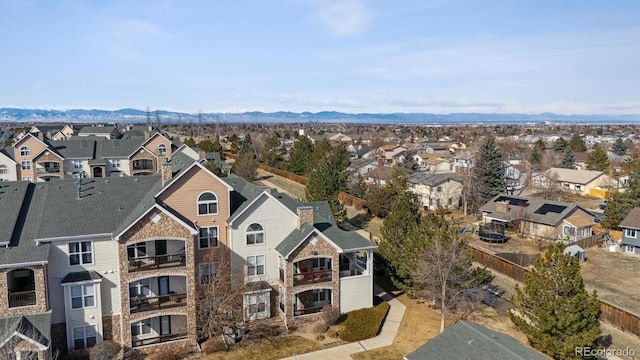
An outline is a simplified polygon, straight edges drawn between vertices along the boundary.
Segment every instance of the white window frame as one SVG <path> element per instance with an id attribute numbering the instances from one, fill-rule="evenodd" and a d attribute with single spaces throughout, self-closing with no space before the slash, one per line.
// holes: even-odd
<path id="1" fill-rule="evenodd" d="M 138 297 L 145 297 L 150 295 L 150 280 L 151 279 L 147 278 L 146 279 L 142 279 L 129 283 L 129 293 L 131 298 L 132 294 L 131 289 L 135 289 L 135 295 L 133 295 L 133 297 L 137 298 Z"/>
<path id="2" fill-rule="evenodd" d="M 166 154 L 167 150 L 167 146 L 164 144 L 159 144 L 158 147 L 158 155 L 162 156 Z"/>
<path id="3" fill-rule="evenodd" d="M 82 162 L 83 164 L 82 160 L 72 160 L 73 168 L 76 169 L 82 169 L 83 165 Z"/>
<path id="4" fill-rule="evenodd" d="M 214 248 L 219 247 L 219 226 L 213 226 L 209 227 L 200 227 L 198 233 L 199 231 L 198 240 L 198 249 L 208 249 L 214 247 Z M 210 231 L 215 228 L 215 236 L 212 236 Z M 206 236 L 202 236 L 202 230 L 206 230 L 207 232 Z M 203 247 L 202 241 L 207 240 L 207 245 Z M 216 243 L 212 246 L 212 239 Z"/>
<path id="5" fill-rule="evenodd" d="M 211 279 L 216 276 L 219 270 L 219 262 L 214 262 L 210 263 L 203 263 L 199 264 L 199 285 L 206 285 L 211 283 Z"/>
<path id="6" fill-rule="evenodd" d="M 110 160 L 111 164 L 112 169 L 113 168 L 120 169 L 121 165 L 121 160 L 119 159 L 112 159 Z"/>
<path id="7" fill-rule="evenodd" d="M 135 259 L 148 256 L 147 247 L 147 243 L 145 242 L 138 242 L 140 243 L 135 243 L 127 246 L 127 255 L 128 259 Z M 129 257 L 129 250 L 132 249 L 134 254 L 134 256 L 133 257 Z M 144 255 L 141 256 L 140 251 L 144 246 Z"/>
<path id="8" fill-rule="evenodd" d="M 630 238 L 636 238 L 637 236 L 637 229 L 625 228 L 625 237 Z"/>
<path id="9" fill-rule="evenodd" d="M 247 257 L 247 276 L 258 276 L 266 274 L 266 257 L 263 253 L 262 255 L 253 255 Z M 262 267 L 262 271 L 260 273 L 260 267 Z M 260 258 L 262 260 L 260 263 Z"/>
<path id="10" fill-rule="evenodd" d="M 74 350 L 78 350 L 85 349 L 95 346 L 97 344 L 98 336 L 97 325 L 85 325 L 81 326 L 72 328 L 72 338 L 73 346 Z M 83 347 L 76 347 L 76 341 L 81 339 L 83 340 Z M 76 330 L 82 329 L 82 337 L 76 337 Z M 87 339 L 91 338 L 95 338 L 93 345 L 88 345 Z M 88 329 L 93 329 L 93 336 L 86 336 L 89 334 Z"/>
<path id="11" fill-rule="evenodd" d="M 218 197 L 214 192 L 210 191 L 205 191 L 198 195 L 197 202 L 197 216 L 218 215 L 219 213 L 219 204 Z M 215 200 L 199 200 L 201 199 L 199 198 L 208 193 L 213 194 L 215 198 Z M 207 210 L 205 213 L 201 213 L 200 210 L 200 205 L 205 205 L 207 206 Z M 210 205 L 215 203 L 216 209 L 215 213 L 209 212 L 210 210 Z"/>
<path id="12" fill-rule="evenodd" d="M 133 336 L 148 335 L 152 333 L 151 317 L 137 322 L 132 324 L 131 325 L 131 335 Z M 133 328 L 137 328 L 137 334 L 134 334 Z M 145 330 L 149 330 L 147 331 L 145 333 Z"/>
<path id="13" fill-rule="evenodd" d="M 22 146 L 20 149 L 20 156 L 30 156 L 30 148 L 27 146 Z"/>
<path id="14" fill-rule="evenodd" d="M 22 181 L 32 181 L 32 178 L 30 177 L 22 177 Z"/>
<path id="15" fill-rule="evenodd" d="M 624 252 L 627 253 L 634 253 L 634 246 L 628 245 L 624 245 Z"/>
<path id="16" fill-rule="evenodd" d="M 21 161 L 21 169 L 24 170 L 31 170 L 31 161 L 25 160 L 23 161 Z"/>
<path id="17" fill-rule="evenodd" d="M 265 243 L 265 233 L 264 226 L 258 223 L 253 223 L 248 226 L 247 225 L 247 230 L 245 232 L 245 239 L 246 245 L 252 246 L 255 245 L 264 245 Z M 257 225 L 261 227 L 261 230 L 249 230 L 249 228 L 254 225 Z M 260 234 L 262 234 L 262 240 L 261 242 L 257 242 L 258 236 L 256 236 Z M 249 239 L 252 238 L 254 243 L 250 243 Z"/>
<path id="18" fill-rule="evenodd" d="M 256 292 L 258 293 L 247 294 L 245 297 L 247 314 L 250 315 L 258 314 L 262 314 L 267 312 L 267 302 L 269 296 L 269 292 Z M 263 305 L 262 312 L 260 307 L 261 303 Z M 252 305 L 254 309 L 252 311 Z"/>
<path id="19" fill-rule="evenodd" d="M 74 310 L 79 309 L 90 308 L 94 308 L 97 306 L 96 301 L 96 291 L 95 282 L 90 284 L 85 284 L 73 285 L 69 286 L 69 291 L 71 302 L 70 307 Z M 82 304 L 78 307 L 74 307 L 73 299 L 81 299 Z M 74 288 L 80 288 L 80 296 L 74 296 L 73 291 Z M 87 305 L 87 299 L 91 298 L 93 302 L 93 305 Z M 86 291 L 91 288 L 91 291 Z"/>
<path id="20" fill-rule="evenodd" d="M 312 298 L 312 302 L 316 303 L 317 302 L 324 302 L 329 301 L 329 304 L 332 304 L 332 300 L 328 289 L 313 289 Z"/>
<path id="21" fill-rule="evenodd" d="M 94 251 L 93 253 L 94 247 L 92 241 L 80 241 L 78 242 L 69 242 L 68 244 L 69 266 L 79 266 L 83 265 L 94 264 Z M 78 244 L 78 252 L 71 252 L 71 244 Z M 89 243 L 90 248 L 91 249 L 87 251 L 82 249 L 82 243 Z M 78 255 L 78 263 L 73 265 L 71 260 L 74 255 Z M 91 258 L 89 262 L 85 262 L 83 255 L 90 254 Z"/>
<path id="22" fill-rule="evenodd" d="M 0 165 L 0 175 L 5 175 L 9 174 L 9 168 L 5 165 Z"/>

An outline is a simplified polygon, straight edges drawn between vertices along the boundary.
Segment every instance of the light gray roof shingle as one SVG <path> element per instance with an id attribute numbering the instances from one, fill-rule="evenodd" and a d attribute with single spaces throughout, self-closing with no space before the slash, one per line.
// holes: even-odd
<path id="1" fill-rule="evenodd" d="M 94 270 L 89 271 L 85 271 L 73 272 L 67 274 L 61 281 L 62 284 L 67 283 L 72 283 L 85 281 L 102 279 L 102 276 Z"/>
<path id="2" fill-rule="evenodd" d="M 16 332 L 17 332 L 47 347 L 49 346 L 51 339 L 51 310 L 43 313 L 29 314 L 5 317 L 0 318 L 0 343 L 3 343 Z"/>
<path id="3" fill-rule="evenodd" d="M 421 172 L 417 172 L 412 174 L 407 177 L 407 182 L 415 184 L 423 184 L 431 187 L 439 185 L 448 181 L 453 181 L 461 183 L 462 179 L 458 174 L 452 173 L 433 174 Z"/>
<path id="4" fill-rule="evenodd" d="M 49 148 L 66 159 L 94 159 L 96 147 L 96 142 L 95 138 L 88 138 L 74 138 L 67 140 L 48 141 Z"/>
<path id="5" fill-rule="evenodd" d="M 505 360 L 545 360 L 549 358 L 523 345 L 511 336 L 474 324 L 461 320 L 434 338 L 411 353 L 405 356 L 405 360 L 457 360 L 480 359 Z"/>
<path id="6" fill-rule="evenodd" d="M 581 207 L 578 205 L 547 200 L 539 198 L 529 198 L 513 196 L 505 194 L 499 194 L 482 206 L 479 210 L 493 218 L 499 219 L 507 222 L 519 219 L 526 219 L 527 221 L 554 226 L 572 214 Z M 505 214 L 496 211 L 496 202 L 509 201 L 509 211 Z"/>
<path id="7" fill-rule="evenodd" d="M 631 210 L 619 225 L 621 227 L 629 228 L 640 229 L 640 207 L 636 207 Z"/>

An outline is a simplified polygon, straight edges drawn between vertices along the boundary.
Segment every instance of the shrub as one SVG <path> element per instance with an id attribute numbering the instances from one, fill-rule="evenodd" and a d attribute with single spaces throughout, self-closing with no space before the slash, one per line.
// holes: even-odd
<path id="1" fill-rule="evenodd" d="M 337 309 L 330 306 L 326 306 L 322 308 L 322 313 L 324 321 L 329 325 L 333 324 L 339 319 L 340 315 L 340 311 Z"/>
<path id="2" fill-rule="evenodd" d="M 339 334 L 338 334 L 336 330 L 332 329 L 329 329 L 326 334 L 331 338 L 337 338 Z"/>
<path id="3" fill-rule="evenodd" d="M 324 320 L 319 320 L 319 321 L 314 324 L 313 323 L 312 329 L 313 333 L 320 334 L 326 332 L 329 326 L 327 324 Z"/>
<path id="4" fill-rule="evenodd" d="M 352 342 L 363 340 L 376 336 L 384 319 L 386 316 L 389 309 L 389 303 L 383 302 L 374 307 L 352 311 L 346 314 L 344 321 L 342 324 L 344 328 L 339 335 L 342 340 Z"/>
<path id="5" fill-rule="evenodd" d="M 121 349 L 121 345 L 111 340 L 107 340 L 94 346 L 90 352 L 90 360 L 110 360 L 116 358 Z"/>
<path id="6" fill-rule="evenodd" d="M 227 349 L 225 342 L 222 338 L 223 337 L 215 337 L 205 341 L 202 345 L 202 351 L 206 354 L 210 354 L 215 352 L 222 351 Z"/>
<path id="7" fill-rule="evenodd" d="M 318 334 L 320 335 L 317 335 L 315 339 L 318 341 L 323 341 L 325 338 L 326 337 L 322 334 Z"/>

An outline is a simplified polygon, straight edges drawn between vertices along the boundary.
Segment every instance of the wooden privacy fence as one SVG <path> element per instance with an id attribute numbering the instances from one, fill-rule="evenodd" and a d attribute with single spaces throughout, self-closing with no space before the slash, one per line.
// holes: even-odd
<path id="1" fill-rule="evenodd" d="M 530 270 L 498 256 L 484 249 L 469 244 L 468 247 L 472 256 L 474 261 L 494 270 L 510 277 L 520 282 L 524 281 L 524 275 Z M 640 337 L 640 316 L 637 315 L 613 305 L 607 302 L 600 300 L 601 306 L 601 311 L 600 320 L 610 324 L 615 327 L 639 337 Z"/>
<path id="2" fill-rule="evenodd" d="M 307 178 L 284 170 L 259 163 L 258 168 L 262 170 L 282 177 L 302 185 L 306 185 L 308 179 Z M 351 204 L 357 207 L 363 207 L 366 205 L 366 201 L 345 192 L 340 192 L 338 195 L 338 199 L 343 202 L 349 205 Z M 225 156 L 230 158 L 237 159 L 238 156 L 236 154 L 225 152 Z"/>
<path id="3" fill-rule="evenodd" d="M 600 233 L 602 234 L 596 234 L 589 237 L 578 240 L 572 243 L 566 244 L 569 245 L 577 245 L 584 249 L 596 246 L 598 246 L 602 245 L 605 233 Z"/>

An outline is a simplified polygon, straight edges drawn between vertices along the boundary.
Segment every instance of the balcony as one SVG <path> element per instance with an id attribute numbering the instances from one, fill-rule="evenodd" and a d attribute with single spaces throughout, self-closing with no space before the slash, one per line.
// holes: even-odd
<path id="1" fill-rule="evenodd" d="M 330 289 L 314 289 L 301 292 L 293 296 L 293 312 L 294 316 L 298 316 L 314 314 L 321 312 L 323 308 L 332 306 L 333 300 L 333 291 Z"/>
<path id="2" fill-rule="evenodd" d="M 187 339 L 189 333 L 185 332 L 184 333 L 170 334 L 166 335 L 162 335 L 154 337 L 140 339 L 132 341 L 132 346 L 133 348 L 150 345 L 155 345 L 171 341 Z"/>
<path id="3" fill-rule="evenodd" d="M 315 314 L 321 312 L 322 310 L 325 306 L 316 306 L 314 307 L 305 308 L 303 309 L 297 310 L 294 312 L 294 316 L 297 316 Z"/>
<path id="4" fill-rule="evenodd" d="M 26 291 L 14 292 L 9 293 L 9 308 L 21 307 L 26 306 L 31 306 L 36 305 L 37 299 L 35 290 L 30 291 Z"/>
<path id="5" fill-rule="evenodd" d="M 134 272 L 176 267 L 182 267 L 186 265 L 186 258 L 184 253 L 180 253 L 178 254 L 172 254 L 142 257 L 132 258 L 128 260 L 128 268 L 129 272 Z"/>
<path id="6" fill-rule="evenodd" d="M 138 160 L 134 160 L 132 163 L 132 174 L 154 173 L 154 164 L 153 160 L 149 159 L 140 159 Z"/>
<path id="7" fill-rule="evenodd" d="M 293 280 L 293 286 L 299 286 L 303 285 L 319 283 L 330 282 L 332 281 L 332 270 L 324 270 L 322 271 L 315 271 L 296 273 Z"/>
<path id="8" fill-rule="evenodd" d="M 151 297 L 139 297 L 131 299 L 130 304 L 130 312 L 133 313 L 158 310 L 179 307 L 187 306 L 187 295 L 185 292 L 180 294 L 173 294 Z"/>

